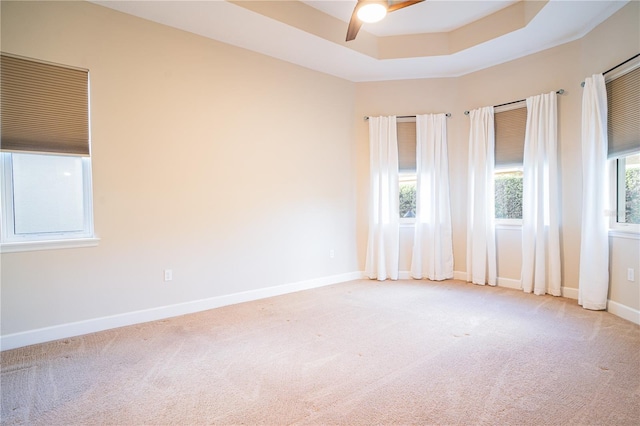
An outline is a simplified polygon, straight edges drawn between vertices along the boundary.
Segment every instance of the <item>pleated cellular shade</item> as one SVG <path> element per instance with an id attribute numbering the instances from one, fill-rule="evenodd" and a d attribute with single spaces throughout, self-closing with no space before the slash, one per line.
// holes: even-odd
<path id="1" fill-rule="evenodd" d="M 50 153 L 89 156 L 88 71 L 49 64 L 2 54 L 0 65 L 0 95 L 1 129 L 0 148 L 4 151 Z"/>
<path id="2" fill-rule="evenodd" d="M 640 151 L 640 66 L 631 71 L 606 83 L 608 106 L 608 154 L 609 158 L 619 157 L 635 153 Z"/>
<path id="3" fill-rule="evenodd" d="M 416 172 L 416 124 L 415 120 L 410 122 L 397 122 L 398 159 L 400 172 Z"/>
<path id="4" fill-rule="evenodd" d="M 527 106 L 500 112 L 494 113 L 495 137 L 495 167 L 515 167 L 522 166 L 523 162 L 524 145 L 527 114 Z"/>

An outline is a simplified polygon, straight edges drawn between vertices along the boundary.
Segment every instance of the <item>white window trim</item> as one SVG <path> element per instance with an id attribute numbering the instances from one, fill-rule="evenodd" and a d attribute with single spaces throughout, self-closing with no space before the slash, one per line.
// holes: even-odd
<path id="1" fill-rule="evenodd" d="M 618 201 L 618 175 L 617 158 L 613 158 L 608 161 L 609 175 L 610 180 L 609 184 L 610 208 L 608 214 L 610 218 L 609 227 L 609 236 L 612 237 L 636 239 L 640 239 L 640 224 L 620 223 L 617 221 Z M 605 84 L 632 71 L 640 66 L 640 57 L 618 68 L 605 76 Z"/>
<path id="2" fill-rule="evenodd" d="M 521 229 L 522 227 L 522 219 L 495 219 L 495 228 L 498 229 Z"/>
<path id="3" fill-rule="evenodd" d="M 617 158 L 608 160 L 608 164 L 610 179 L 609 201 L 611 207 L 608 212 L 610 220 L 609 223 L 609 236 L 624 238 L 640 239 L 640 224 L 625 223 L 617 221 L 618 203 L 618 171 Z"/>
<path id="4" fill-rule="evenodd" d="M 605 84 L 632 71 L 639 67 L 640 67 L 640 58 L 637 58 L 631 61 L 630 61 L 624 65 L 619 67 L 606 75 L 605 78 Z"/>
<path id="5" fill-rule="evenodd" d="M 84 206 L 84 216 L 85 230 L 74 232 L 41 233 L 26 235 L 16 235 L 12 232 L 14 228 L 13 205 L 13 177 L 11 159 L 12 152 L 0 152 L 0 175 L 2 179 L 1 192 L 2 209 L 0 209 L 0 227 L 2 232 L 0 242 L 0 253 L 20 252 L 29 251 L 96 246 L 100 240 L 94 235 L 92 188 L 92 174 L 90 157 L 83 157 L 82 162 L 84 195 L 85 199 Z"/>
<path id="6" fill-rule="evenodd" d="M 0 253 L 8 253 L 32 251 L 73 248 L 92 247 L 98 246 L 100 239 L 96 237 L 89 238 L 71 239 L 42 241 L 29 241 L 0 243 Z"/>
<path id="7" fill-rule="evenodd" d="M 640 232 L 636 231 L 626 231 L 615 229 L 610 229 L 609 232 L 609 237 L 618 238 L 622 238 L 636 240 L 640 240 Z"/>

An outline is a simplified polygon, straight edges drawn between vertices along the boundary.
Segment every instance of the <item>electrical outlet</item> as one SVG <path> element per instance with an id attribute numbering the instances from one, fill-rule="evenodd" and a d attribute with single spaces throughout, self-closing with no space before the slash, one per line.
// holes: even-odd
<path id="1" fill-rule="evenodd" d="M 635 281 L 634 273 L 634 269 L 632 268 L 628 268 L 627 273 L 627 280 L 632 282 Z"/>
<path id="2" fill-rule="evenodd" d="M 172 279 L 172 270 L 170 269 L 165 269 L 164 272 L 164 281 L 171 281 Z"/>
<path id="3" fill-rule="evenodd" d="M 331 259 L 335 258 L 335 252 L 332 248 L 329 252 L 329 256 Z"/>

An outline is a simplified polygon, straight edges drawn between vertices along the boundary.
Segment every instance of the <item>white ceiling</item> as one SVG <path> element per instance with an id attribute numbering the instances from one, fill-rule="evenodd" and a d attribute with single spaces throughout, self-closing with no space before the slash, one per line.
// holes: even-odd
<path id="1" fill-rule="evenodd" d="M 578 39 L 583 36 L 626 4 L 629 0 L 551 0 L 524 28 L 450 55 L 380 60 L 355 51 L 344 45 L 333 42 L 223 0 L 193 1 L 123 1 L 95 0 L 93 2 L 116 10 L 260 53 L 352 81 L 368 81 L 459 76 Z M 414 33 L 448 31 L 492 13 L 515 2 L 511 0 L 499 1 L 446 1 L 428 0 L 422 3 L 391 13 L 380 24 L 369 24 L 361 30 L 380 36 Z M 356 1 L 316 1 L 306 3 L 345 22 L 345 29 Z"/>
<path id="2" fill-rule="evenodd" d="M 381 22 L 374 24 L 364 24 L 362 29 L 377 36 L 385 36 L 442 32 L 450 31 L 475 21 L 519 1 L 520 0 L 458 0 L 440 1 L 428 0 L 396 11 L 390 14 Z M 303 0 L 304 3 L 345 22 L 349 22 L 356 0 Z"/>

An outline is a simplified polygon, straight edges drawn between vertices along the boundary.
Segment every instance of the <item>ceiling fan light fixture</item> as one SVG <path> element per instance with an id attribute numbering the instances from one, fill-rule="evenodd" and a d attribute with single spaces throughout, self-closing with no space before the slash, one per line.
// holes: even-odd
<path id="1" fill-rule="evenodd" d="M 387 12 L 387 7 L 381 3 L 375 2 L 368 2 L 359 8 L 357 12 L 357 16 L 360 21 L 367 23 L 373 23 L 377 22 L 381 20 L 386 16 Z"/>

